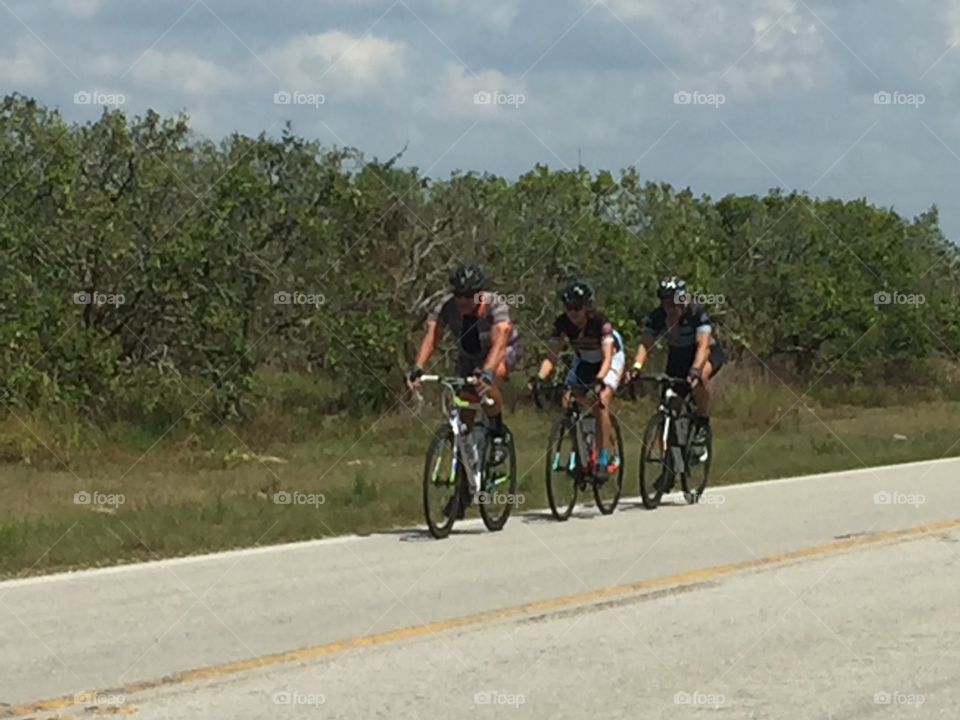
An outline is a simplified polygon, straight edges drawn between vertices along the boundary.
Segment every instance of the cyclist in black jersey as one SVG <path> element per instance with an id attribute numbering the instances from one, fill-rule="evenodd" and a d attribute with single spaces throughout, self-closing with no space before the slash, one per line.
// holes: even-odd
<path id="1" fill-rule="evenodd" d="M 711 380 L 725 363 L 725 354 L 714 334 L 709 316 L 703 306 L 690 300 L 685 281 L 675 276 L 660 281 L 658 292 L 661 304 L 645 316 L 642 339 L 636 354 L 635 362 L 629 374 L 632 379 L 642 370 L 650 351 L 661 338 L 665 338 L 668 348 L 666 373 L 674 377 L 687 378 L 697 403 L 698 415 L 695 419 L 698 435 L 702 437 L 710 421 Z"/>
<path id="2" fill-rule="evenodd" d="M 613 398 L 625 366 L 625 347 L 620 335 L 605 316 L 593 307 L 593 291 L 587 284 L 578 282 L 571 285 L 561 292 L 560 297 L 566 311 L 556 319 L 548 345 L 549 353 L 543 360 L 537 374 L 530 379 L 531 387 L 542 382 L 553 372 L 563 347 L 569 343 L 577 355 L 564 383 L 568 394 L 573 393 L 586 405 L 585 392 L 592 388 L 601 401 L 592 408 L 598 422 L 599 438 L 599 451 L 596 470 L 598 479 L 618 473 L 621 460 L 617 454 L 610 415 Z"/>

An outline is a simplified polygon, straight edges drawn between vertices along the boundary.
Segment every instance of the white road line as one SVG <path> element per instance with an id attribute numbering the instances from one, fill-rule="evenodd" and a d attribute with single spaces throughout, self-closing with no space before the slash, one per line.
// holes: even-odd
<path id="1" fill-rule="evenodd" d="M 0 582 L 0 589 L 90 578 L 172 566 L 179 566 L 266 554 L 309 549 L 326 545 L 372 540 L 382 537 L 382 533 L 374 532 L 368 535 L 348 535 L 226 551 L 119 565 L 102 568 L 84 569 L 10 580 Z M 793 483 L 832 479 L 840 476 L 899 471 L 908 468 L 960 462 L 960 458 L 943 458 L 935 460 L 917 461 L 899 464 L 854 469 L 720 486 L 706 489 L 707 494 L 772 486 Z M 458 528 L 468 528 L 482 525 L 480 518 L 457 522 Z M 623 498 L 620 500 L 641 502 L 639 496 Z M 678 500 L 683 495 L 678 492 L 665 497 Z M 545 509 L 525 511 L 525 513 L 550 512 Z M 412 531 L 418 530 L 419 526 L 408 528 Z"/>

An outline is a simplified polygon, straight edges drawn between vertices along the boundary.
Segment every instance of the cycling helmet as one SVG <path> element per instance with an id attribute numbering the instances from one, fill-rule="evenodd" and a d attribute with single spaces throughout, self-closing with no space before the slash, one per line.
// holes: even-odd
<path id="1" fill-rule="evenodd" d="M 584 282 L 575 282 L 564 289 L 560 294 L 560 298 L 565 306 L 573 308 L 581 308 L 592 304 L 594 297 L 592 288 Z"/>
<path id="2" fill-rule="evenodd" d="M 660 299 L 674 297 L 676 302 L 681 302 L 686 295 L 687 290 L 686 281 L 676 276 L 672 276 L 667 278 L 662 279 L 659 283 L 657 294 Z"/>
<path id="3" fill-rule="evenodd" d="M 450 273 L 449 280 L 452 290 L 455 295 L 466 296 L 472 295 L 485 289 L 487 283 L 487 279 L 482 270 L 476 265 L 465 264 L 457 267 Z"/>

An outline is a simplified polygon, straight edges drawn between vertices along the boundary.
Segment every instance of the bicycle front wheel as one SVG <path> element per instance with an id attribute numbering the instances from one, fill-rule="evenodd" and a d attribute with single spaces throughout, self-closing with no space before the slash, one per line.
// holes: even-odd
<path id="1" fill-rule="evenodd" d="M 689 505 L 698 503 L 708 482 L 713 451 L 712 442 L 712 430 L 707 427 L 705 441 L 702 446 L 693 446 L 694 431 L 690 431 L 686 449 L 686 461 L 681 483 L 685 500 Z"/>
<path id="2" fill-rule="evenodd" d="M 659 413 L 651 418 L 644 432 L 640 456 L 639 477 L 640 492 L 643 505 L 648 509 L 657 509 L 668 485 L 672 483 L 672 477 L 673 471 L 671 457 L 664 438 L 664 429 L 665 417 Z"/>
<path id="3" fill-rule="evenodd" d="M 546 485 L 548 500 L 554 518 L 562 522 L 569 518 L 576 503 L 578 492 L 576 480 L 572 473 L 580 470 L 575 435 L 566 418 L 561 418 L 555 424 L 550 435 L 546 458 Z M 574 470 L 570 470 L 570 465 L 574 465 Z"/>
<path id="4" fill-rule="evenodd" d="M 616 443 L 616 452 L 619 459 L 619 464 L 616 475 L 608 477 L 602 482 L 594 482 L 593 489 L 596 505 L 600 512 L 605 515 L 612 514 L 616 508 L 622 493 L 624 470 L 624 445 L 621 431 L 616 418 L 611 414 L 610 420 Z"/>
<path id="5" fill-rule="evenodd" d="M 504 527 L 517 501 L 516 453 L 512 434 L 504 424 L 504 432 L 506 456 L 500 465 L 493 466 L 494 446 L 492 442 L 486 442 L 486 455 L 484 462 L 482 491 L 479 496 L 479 512 L 486 528 L 491 531 L 499 531 Z"/>
<path id="6" fill-rule="evenodd" d="M 427 453 L 423 479 L 423 500 L 425 516 L 430 533 L 434 538 L 441 539 L 449 535 L 460 510 L 461 499 L 458 479 L 463 472 L 461 465 L 457 460 L 456 439 L 449 427 L 443 426 L 436 434 L 430 445 Z"/>

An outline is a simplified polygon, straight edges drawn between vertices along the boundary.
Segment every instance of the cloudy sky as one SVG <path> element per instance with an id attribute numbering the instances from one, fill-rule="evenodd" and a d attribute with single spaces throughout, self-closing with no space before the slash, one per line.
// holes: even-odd
<path id="1" fill-rule="evenodd" d="M 121 101 L 127 113 L 188 111 L 197 130 L 216 139 L 230 132 L 278 132 L 289 119 L 297 132 L 328 144 L 357 146 L 369 156 L 390 157 L 408 143 L 406 161 L 436 178 L 467 168 L 514 177 L 539 162 L 555 167 L 621 168 L 636 164 L 643 177 L 717 196 L 730 192 L 762 194 L 775 185 L 820 196 L 861 197 L 911 216 L 937 203 L 948 236 L 960 239 L 960 212 L 952 196 L 960 163 L 960 0 L 602 0 L 0 0 L 0 91 L 33 95 L 77 122 L 98 117 L 97 103 Z"/>

